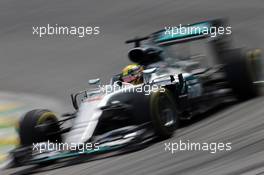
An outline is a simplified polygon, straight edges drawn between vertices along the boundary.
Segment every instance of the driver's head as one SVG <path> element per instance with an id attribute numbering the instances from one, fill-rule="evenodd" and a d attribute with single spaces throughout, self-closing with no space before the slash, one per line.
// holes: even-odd
<path id="1" fill-rule="evenodd" d="M 122 81 L 128 83 L 134 84 L 135 85 L 143 83 L 143 67 L 137 64 L 133 64 L 126 66 L 122 71 Z"/>

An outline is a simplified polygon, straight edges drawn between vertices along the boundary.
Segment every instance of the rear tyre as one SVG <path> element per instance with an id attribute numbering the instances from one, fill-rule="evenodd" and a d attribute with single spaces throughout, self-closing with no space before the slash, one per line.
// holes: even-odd
<path id="1" fill-rule="evenodd" d="M 240 100 L 247 100 L 255 97 L 259 95 L 259 90 L 257 86 L 252 83 L 255 79 L 253 70 L 256 71 L 252 65 L 252 61 L 255 61 L 247 57 L 245 53 L 240 49 L 233 49 L 235 50 L 230 50 L 223 53 L 222 57 L 224 60 L 224 69 L 226 76 L 227 80 L 233 91 L 236 97 Z"/>
<path id="2" fill-rule="evenodd" d="M 151 119 L 153 124 L 154 130 L 159 137 L 161 139 L 165 139 L 171 137 L 174 133 L 174 131 L 178 128 L 178 124 L 179 122 L 176 108 L 176 104 L 173 97 L 170 92 L 170 91 L 166 89 L 165 93 L 160 91 L 152 93 L 150 99 L 150 109 Z"/>

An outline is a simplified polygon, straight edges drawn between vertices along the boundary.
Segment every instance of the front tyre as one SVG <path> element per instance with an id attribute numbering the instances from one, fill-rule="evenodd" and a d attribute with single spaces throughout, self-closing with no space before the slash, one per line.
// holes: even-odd
<path id="1" fill-rule="evenodd" d="M 29 146 L 35 143 L 50 141 L 51 142 L 60 142 L 61 140 L 61 135 L 53 135 L 50 133 L 54 133 L 59 131 L 60 129 L 56 115 L 52 112 L 48 110 L 42 109 L 38 109 L 27 112 L 24 116 L 23 116 L 19 122 L 19 126 L 18 131 L 20 139 L 21 145 L 22 146 Z M 40 126 L 45 126 L 45 125 L 50 127 L 42 127 L 42 130 Z"/>

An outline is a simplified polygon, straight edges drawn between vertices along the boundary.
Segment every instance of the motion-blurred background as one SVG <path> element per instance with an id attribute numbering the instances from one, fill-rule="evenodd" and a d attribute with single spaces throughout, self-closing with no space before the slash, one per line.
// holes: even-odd
<path id="1" fill-rule="evenodd" d="M 238 47 L 259 48 L 264 48 L 264 21 L 264 0 L 242 0 L 238 1 L 232 0 L 198 0 L 194 1 L 178 0 L 139 0 L 131 1 L 117 0 L 113 1 L 105 0 L 77 0 L 73 1 L 67 0 L 0 0 L 0 90 L 2 94 L 0 98 L 0 153 L 15 142 L 12 137 L 10 142 L 6 138 L 15 131 L 9 127 L 17 117 L 27 109 L 40 106 L 49 107 L 57 112 L 69 111 L 73 110 L 70 104 L 69 94 L 76 91 L 87 87 L 88 79 L 100 77 L 105 81 L 109 80 L 112 74 L 118 73 L 123 66 L 129 63 L 126 55 L 130 46 L 125 45 L 124 41 L 135 36 L 143 36 L 168 26 L 176 26 L 180 24 L 187 24 L 203 20 L 224 17 L 228 18 L 232 29 L 234 45 Z M 264 163 L 264 146 L 263 139 L 264 133 L 263 120 L 264 112 L 261 108 L 264 104 L 262 97 L 252 101 L 233 107 L 186 128 L 181 129 L 174 139 L 196 139 L 196 141 L 215 140 L 224 141 L 228 139 L 234 143 L 234 152 L 215 155 L 211 155 L 207 153 L 179 153 L 179 155 L 170 155 L 164 152 L 163 143 L 158 143 L 150 148 L 133 154 L 123 156 L 51 171 L 42 173 L 47 174 L 162 174 L 225 174 L 230 173 L 239 174 L 243 172 L 253 174 L 259 170 Z M 100 34 L 96 36 L 88 36 L 84 38 L 61 36 L 39 38 L 32 34 L 32 26 L 46 26 L 46 24 L 72 26 L 100 26 Z M 20 171 L 15 170 L 3 171 L 3 174 L 9 174 Z"/>

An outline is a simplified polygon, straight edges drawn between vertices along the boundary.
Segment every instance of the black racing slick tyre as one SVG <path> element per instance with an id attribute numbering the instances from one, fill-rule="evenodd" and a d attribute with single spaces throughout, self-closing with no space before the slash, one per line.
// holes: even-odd
<path id="1" fill-rule="evenodd" d="M 150 111 L 151 119 L 153 124 L 154 130 L 155 131 L 157 136 L 161 139 L 165 139 L 171 137 L 174 133 L 174 132 L 178 127 L 178 118 L 176 104 L 173 97 L 170 92 L 169 90 L 165 89 L 165 92 L 160 91 L 152 93 L 150 99 Z"/>
<path id="2" fill-rule="evenodd" d="M 60 142 L 61 140 L 61 135 L 53 135 L 50 133 L 54 133 L 59 131 L 60 129 L 56 115 L 52 112 L 48 110 L 42 109 L 37 109 L 28 112 L 23 116 L 19 122 L 19 126 L 18 131 L 20 139 L 21 146 L 29 146 L 35 143 L 50 141 L 51 142 Z M 46 125 L 51 127 L 45 127 L 44 131 L 38 127 L 42 125 Z"/>
<path id="3" fill-rule="evenodd" d="M 240 49 L 235 49 L 227 51 L 222 55 L 224 59 L 224 69 L 226 76 L 228 82 L 232 89 L 235 96 L 240 100 L 247 100 L 255 97 L 259 95 L 259 90 L 257 86 L 253 83 L 255 79 L 254 74 L 254 68 L 252 65 L 252 60 L 248 57 L 247 57 L 245 52 L 244 52 Z"/>

